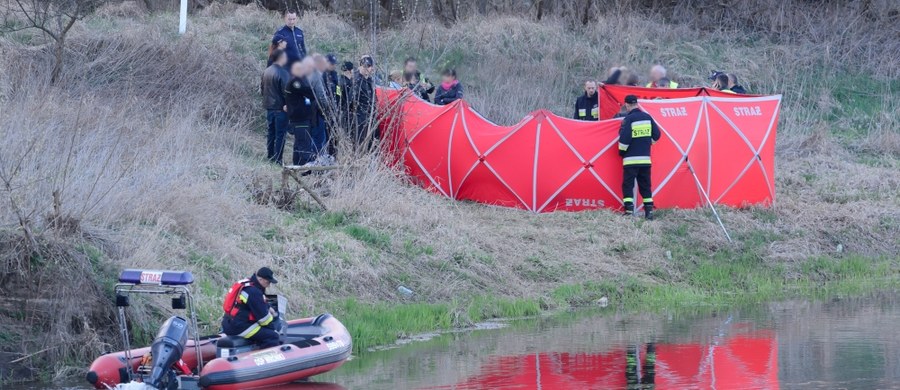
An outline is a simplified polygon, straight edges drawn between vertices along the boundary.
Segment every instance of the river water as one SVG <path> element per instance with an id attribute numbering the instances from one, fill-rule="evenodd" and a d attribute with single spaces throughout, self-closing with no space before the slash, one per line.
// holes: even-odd
<path id="1" fill-rule="evenodd" d="M 618 312 L 612 309 L 576 312 L 504 323 L 502 328 L 450 333 L 394 348 L 356 356 L 337 371 L 314 378 L 320 382 L 278 388 L 290 389 L 661 389 L 900 389 L 900 294 L 893 292 L 853 298 L 838 298 L 822 301 L 790 301 L 738 308 L 665 311 L 642 314 Z M 52 387 L 31 385 L 23 388 L 31 389 Z"/>

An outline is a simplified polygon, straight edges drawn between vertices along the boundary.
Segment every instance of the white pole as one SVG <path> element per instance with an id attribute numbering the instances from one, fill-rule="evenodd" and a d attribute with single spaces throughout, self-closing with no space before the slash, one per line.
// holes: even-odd
<path id="1" fill-rule="evenodd" d="M 179 34 L 183 35 L 186 33 L 187 15 L 187 10 L 188 0 L 180 0 L 180 11 Z"/>
<path id="2" fill-rule="evenodd" d="M 692 174 L 698 189 L 704 197 L 708 204 L 725 235 L 729 243 L 733 243 L 732 239 L 713 204 L 706 191 L 702 187 L 700 182 L 689 160 L 687 164 L 689 170 Z"/>

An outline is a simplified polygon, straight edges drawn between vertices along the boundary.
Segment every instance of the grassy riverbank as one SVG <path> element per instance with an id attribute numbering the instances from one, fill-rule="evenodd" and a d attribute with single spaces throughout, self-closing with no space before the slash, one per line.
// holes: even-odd
<path id="1" fill-rule="evenodd" d="M 352 167 L 320 178 L 330 192 L 324 213 L 302 196 L 292 203 L 281 197 L 280 170 L 264 161 L 264 133 L 257 87 L 267 40 L 280 18 L 258 8 L 217 4 L 192 16 L 189 36 L 178 37 L 173 14 L 147 14 L 135 7 L 108 7 L 76 24 L 68 38 L 67 64 L 60 83 L 48 81 L 53 52 L 39 33 L 27 30 L 0 35 L 0 124 L 4 141 L 0 146 L 0 290 L 8 299 L 0 307 L 0 352 L 16 365 L 0 368 L 2 381 L 78 374 L 100 352 L 122 348 L 116 340 L 111 289 L 116 273 L 124 267 L 191 270 L 198 280 L 194 287 L 205 332 L 216 331 L 223 288 L 264 264 L 274 268 L 281 281 L 272 292 L 287 295 L 294 316 L 332 311 L 353 330 L 358 351 L 424 331 L 467 326 L 489 318 L 520 316 L 589 305 L 606 295 L 612 308 L 649 309 L 678 305 L 725 305 L 745 301 L 895 287 L 900 276 L 900 140 L 898 51 L 868 46 L 888 39 L 858 40 L 845 37 L 892 33 L 863 22 L 839 30 L 808 33 L 822 24 L 798 19 L 777 36 L 758 31 L 717 30 L 638 14 L 605 14 L 588 26 L 510 16 L 464 18 L 452 26 L 428 23 L 397 26 L 379 32 L 376 56 L 387 71 L 412 54 L 430 76 L 446 65 L 457 66 L 473 107 L 497 123 L 512 123 L 541 106 L 566 115 L 584 77 L 600 78 L 610 66 L 624 64 L 640 70 L 662 61 L 683 85 L 701 84 L 711 68 L 736 71 L 753 93 L 784 93 L 776 151 L 776 203 L 773 208 L 719 209 L 735 243 L 728 243 L 707 210 L 662 211 L 652 224 L 606 211 L 536 215 L 516 210 L 449 201 L 410 184 L 371 155 L 346 162 Z M 335 15 L 309 13 L 301 19 L 311 49 L 351 58 L 370 50 L 368 35 Z M 133 335 L 147 341 L 168 311 L 134 307 Z M 396 292 L 400 284 L 415 291 L 410 299 Z M 588 50 L 577 44 L 588 37 L 598 41 Z"/>
<path id="2" fill-rule="evenodd" d="M 471 326 L 479 322 L 499 318 L 516 318 L 582 308 L 604 308 L 608 310 L 629 312 L 667 310 L 702 307 L 712 309 L 795 298 L 828 298 L 836 296 L 857 295 L 869 292 L 899 289 L 900 283 L 896 261 L 851 256 L 843 258 L 820 258 L 801 263 L 797 269 L 767 266 L 751 259 L 742 258 L 719 261 L 711 260 L 685 267 L 678 280 L 669 279 L 664 282 L 649 282 L 632 276 L 573 284 L 564 284 L 533 298 L 520 299 L 486 296 L 435 304 L 422 303 L 362 304 L 352 299 L 334 304 L 323 304 L 347 323 L 354 338 L 355 350 L 360 353 L 374 346 L 388 345 L 417 334 Z"/>

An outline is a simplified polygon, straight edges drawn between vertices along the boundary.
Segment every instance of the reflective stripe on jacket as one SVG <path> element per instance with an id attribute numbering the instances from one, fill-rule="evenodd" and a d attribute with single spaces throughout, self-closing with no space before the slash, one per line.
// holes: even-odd
<path id="1" fill-rule="evenodd" d="M 657 125 L 650 115 L 636 108 L 628 113 L 624 118 L 620 127 L 619 142 L 619 152 L 623 159 L 623 165 L 627 166 L 638 165 L 651 165 L 650 153 L 652 144 L 659 140 L 660 136 L 660 132 Z"/>

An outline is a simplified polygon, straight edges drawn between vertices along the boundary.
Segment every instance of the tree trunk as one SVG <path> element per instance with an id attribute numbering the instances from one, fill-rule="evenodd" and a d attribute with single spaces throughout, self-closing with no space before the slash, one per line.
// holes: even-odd
<path id="1" fill-rule="evenodd" d="M 591 18 L 591 14 L 592 6 L 594 2 L 594 0 L 585 0 L 585 6 L 582 15 L 582 25 L 586 25 L 594 18 Z"/>
<path id="2" fill-rule="evenodd" d="M 54 51 L 54 58 L 55 56 L 54 64 L 51 75 L 51 82 L 54 83 L 58 82 L 62 72 L 63 67 L 64 53 L 65 36 L 63 35 L 56 40 L 56 45 Z"/>

